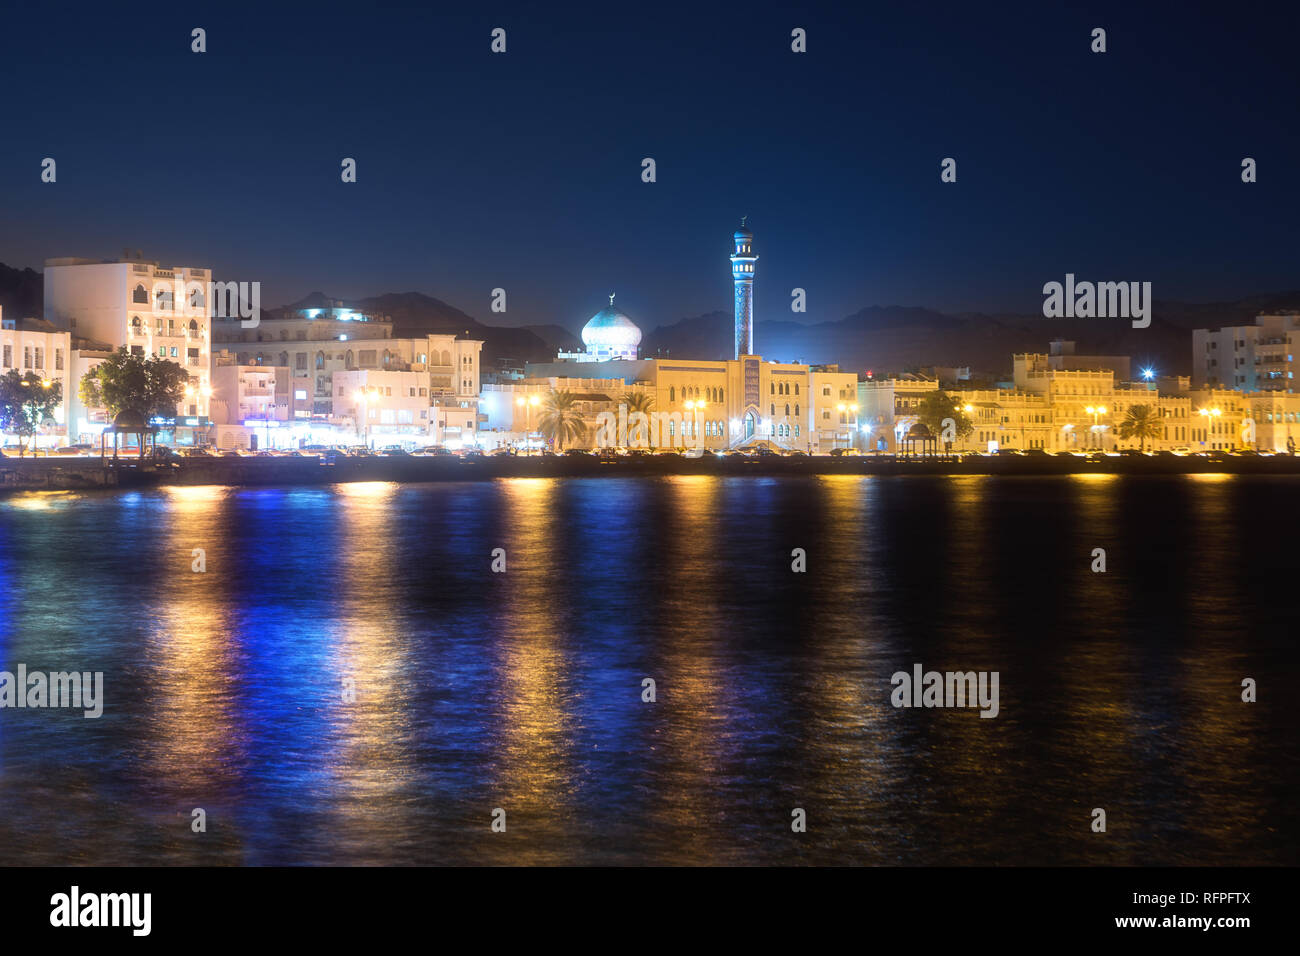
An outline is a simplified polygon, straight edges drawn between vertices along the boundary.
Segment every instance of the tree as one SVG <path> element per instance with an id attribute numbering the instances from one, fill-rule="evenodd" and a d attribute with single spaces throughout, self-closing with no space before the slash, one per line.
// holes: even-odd
<path id="1" fill-rule="evenodd" d="M 20 457 L 24 456 L 26 448 L 25 439 L 34 436 L 38 428 L 53 421 L 55 414 L 63 402 L 63 391 L 61 382 L 44 378 L 32 371 L 21 374 L 15 369 L 0 377 L 0 430 L 15 432 L 18 436 Z"/>
<path id="2" fill-rule="evenodd" d="M 629 414 L 637 412 L 648 414 L 654 409 L 655 401 L 653 396 L 647 392 L 627 392 L 623 398 L 623 402 L 626 406 Z"/>
<path id="3" fill-rule="evenodd" d="M 974 427 L 972 420 L 965 414 L 957 396 L 941 391 L 936 391 L 927 395 L 921 402 L 917 411 L 917 419 L 925 425 L 936 439 L 944 441 L 946 447 L 950 449 L 954 440 L 964 438 L 972 432 Z M 951 433 L 947 429 L 949 419 L 953 427 Z"/>
<path id="4" fill-rule="evenodd" d="M 153 356 L 146 358 L 122 347 L 83 377 L 79 385 L 79 396 L 86 407 L 104 407 L 113 419 L 124 410 L 136 411 L 148 421 L 155 416 L 173 417 L 190 381 L 188 373 L 177 363 Z"/>
<path id="5" fill-rule="evenodd" d="M 577 397 L 572 392 L 552 390 L 545 399 L 539 419 L 539 428 L 546 437 L 554 442 L 557 451 L 561 450 L 565 442 L 581 438 L 586 432 L 586 425 L 576 407 Z"/>
<path id="6" fill-rule="evenodd" d="M 624 395 L 622 400 L 627 410 L 627 447 L 641 448 L 650 445 L 651 439 L 650 417 L 656 404 L 652 394 L 645 392 L 629 392 Z"/>
<path id="7" fill-rule="evenodd" d="M 1163 432 L 1163 423 L 1158 409 L 1143 404 L 1129 407 L 1125 417 L 1119 426 L 1119 434 L 1122 439 L 1138 438 L 1140 442 L 1140 451 L 1145 451 L 1145 442 L 1148 438 L 1154 441 L 1160 438 Z"/>

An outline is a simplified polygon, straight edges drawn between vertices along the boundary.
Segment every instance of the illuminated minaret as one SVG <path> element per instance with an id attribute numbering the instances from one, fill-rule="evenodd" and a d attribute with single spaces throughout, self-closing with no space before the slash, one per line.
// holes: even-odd
<path id="1" fill-rule="evenodd" d="M 735 251 L 731 256 L 735 299 L 735 356 L 737 360 L 742 355 L 753 354 L 753 285 L 756 257 L 752 251 L 753 233 L 745 227 L 745 216 L 739 229 L 734 234 Z"/>

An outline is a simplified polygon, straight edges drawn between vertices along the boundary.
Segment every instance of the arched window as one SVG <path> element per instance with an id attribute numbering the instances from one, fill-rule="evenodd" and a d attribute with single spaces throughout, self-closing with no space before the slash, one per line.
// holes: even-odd
<path id="1" fill-rule="evenodd" d="M 440 364 L 444 366 L 449 366 L 452 364 L 451 355 L 448 350 L 442 350 L 440 354 Z"/>
<path id="2" fill-rule="evenodd" d="M 794 394 L 797 395 L 799 394 L 799 384 L 795 382 L 794 389 Z"/>
<path id="3" fill-rule="evenodd" d="M 138 334 L 142 332 L 142 321 L 139 316 L 132 316 L 131 323 L 132 331 Z"/>
<path id="4" fill-rule="evenodd" d="M 279 353 L 278 362 L 278 366 L 288 366 L 288 353 L 284 351 Z"/>
<path id="5" fill-rule="evenodd" d="M 198 325 L 196 320 L 191 319 L 188 326 L 190 332 L 192 336 L 197 336 L 199 329 Z"/>
<path id="6" fill-rule="evenodd" d="M 348 350 L 345 355 L 345 365 L 347 369 L 354 369 L 354 355 L 352 350 Z"/>
<path id="7" fill-rule="evenodd" d="M 774 382 L 770 384 L 770 390 L 771 394 L 775 394 L 776 392 L 776 387 Z"/>
<path id="8" fill-rule="evenodd" d="M 386 349 L 383 354 L 383 365 L 387 367 L 390 363 L 391 357 L 391 353 Z"/>
<path id="9" fill-rule="evenodd" d="M 670 403 L 676 402 L 676 392 L 675 387 L 670 387 Z"/>
<path id="10" fill-rule="evenodd" d="M 776 413 L 775 410 L 776 407 L 774 403 L 772 404 L 771 405 L 771 416 L 774 417 Z"/>
<path id="11" fill-rule="evenodd" d="M 316 353 L 315 367 L 318 369 L 323 369 L 325 360 L 325 356 L 322 350 Z"/>
<path id="12" fill-rule="evenodd" d="M 784 408 L 784 413 L 787 418 L 790 414 L 790 405 L 787 403 Z"/>
<path id="13" fill-rule="evenodd" d="M 427 364 L 427 353 L 418 353 L 417 360 L 418 364 Z"/>
<path id="14" fill-rule="evenodd" d="M 800 414 L 800 406 L 796 403 L 794 407 L 794 413 L 797 418 Z"/>
<path id="15" fill-rule="evenodd" d="M 147 291 L 142 284 L 137 284 L 132 295 L 132 301 L 135 303 L 148 304 L 149 300 Z"/>
<path id="16" fill-rule="evenodd" d="M 190 298 L 190 303 L 191 307 L 202 307 L 204 304 L 204 297 L 202 291 L 199 289 L 195 289 L 191 291 Z"/>
<path id="17" fill-rule="evenodd" d="M 720 404 L 725 400 L 725 394 L 724 389 L 720 388 L 718 389 L 719 399 Z"/>

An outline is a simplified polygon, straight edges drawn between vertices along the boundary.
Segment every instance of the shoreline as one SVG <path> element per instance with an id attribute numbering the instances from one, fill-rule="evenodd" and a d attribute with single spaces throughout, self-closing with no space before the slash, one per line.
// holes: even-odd
<path id="1" fill-rule="evenodd" d="M 53 458 L 0 460 L 0 493 L 42 490 L 77 490 L 185 485 L 272 486 L 314 485 L 361 481 L 410 483 L 494 480 L 504 478 L 588 478 L 592 477 L 735 476 L 788 477 L 805 475 L 850 476 L 1005 476 L 1046 477 L 1068 475 L 1300 475 L 1300 456 L 1226 456 L 1220 459 L 1192 456 L 1170 457 L 1116 456 L 1097 461 L 1049 456 L 984 456 L 954 460 L 939 457 L 899 460 L 859 457 L 756 458 L 736 459 L 706 455 L 698 459 L 656 456 L 604 460 L 593 457 L 547 456 L 468 459 L 441 457 L 348 458 L 330 462 L 315 458 L 190 459 L 157 465 L 149 461 Z"/>

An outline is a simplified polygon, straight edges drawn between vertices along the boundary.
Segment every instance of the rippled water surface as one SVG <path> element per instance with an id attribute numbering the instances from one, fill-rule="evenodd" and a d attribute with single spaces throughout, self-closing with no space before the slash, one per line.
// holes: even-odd
<path id="1" fill-rule="evenodd" d="M 1300 480 L 1231 477 L 821 478 L 536 479 L 437 485 L 356 484 L 294 489 L 189 488 L 0 498 L 0 669 L 103 671 L 106 709 L 97 721 L 68 710 L 0 709 L 0 863 L 511 863 L 1210 864 L 1298 862 L 1297 763 Z M 890 676 L 919 662 L 929 669 L 999 671 L 1000 713 L 892 708 Z M 1244 677 L 1259 681 L 1259 703 L 1240 701 Z M 1092 808 L 1107 809 L 1107 833 L 1090 832 Z M 808 833 L 790 832 L 795 807 L 807 810 Z M 207 833 L 190 831 L 194 808 L 207 812 Z M 807 552 L 807 573 L 791 572 L 793 549 Z M 1106 573 L 1091 572 L 1094 548 L 1106 549 Z M 506 810 L 506 833 L 490 830 L 493 809 Z M 491 573 L 494 548 L 505 549 L 506 573 Z M 641 701 L 645 677 L 656 681 L 657 702 Z M 206 572 L 191 571 L 194 548 L 206 551 Z"/>

